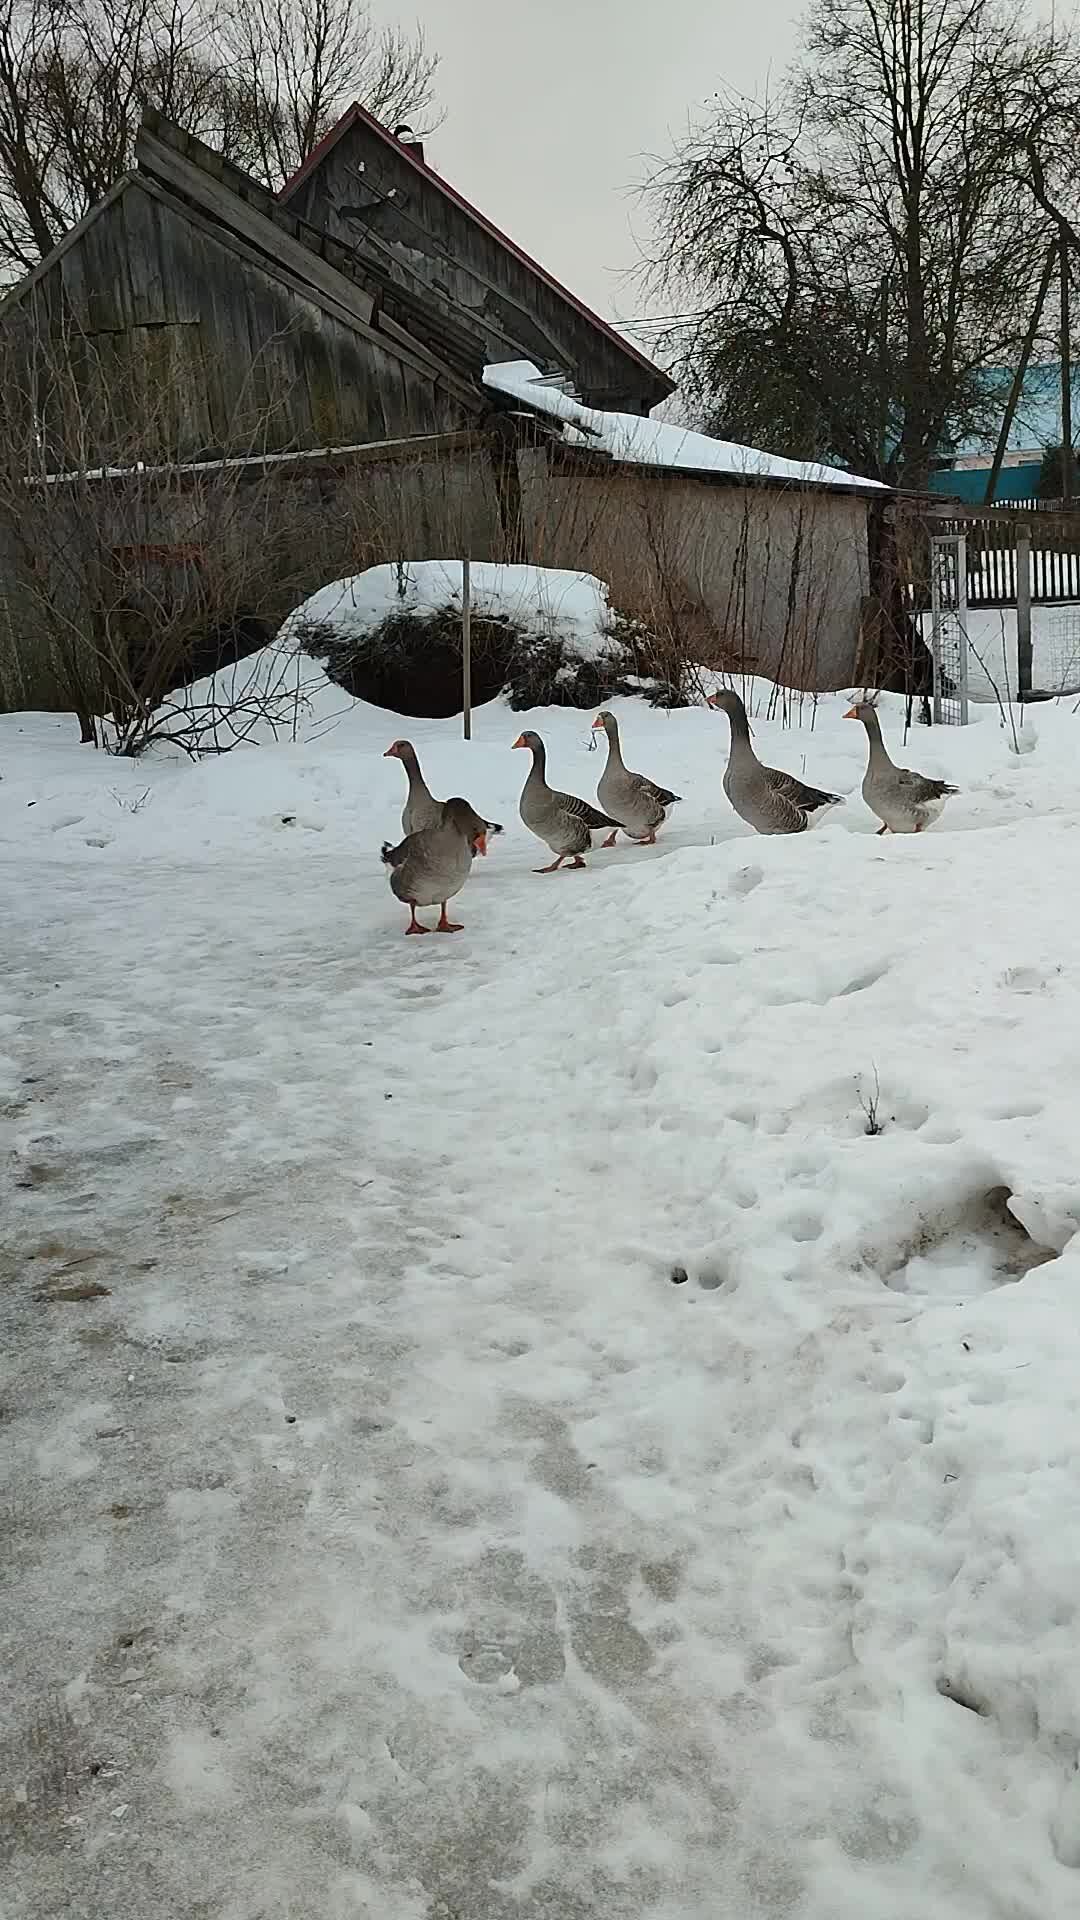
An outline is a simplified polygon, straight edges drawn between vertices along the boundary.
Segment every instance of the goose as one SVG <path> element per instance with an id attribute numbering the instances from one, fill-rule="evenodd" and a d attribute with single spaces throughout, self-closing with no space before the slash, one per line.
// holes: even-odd
<path id="1" fill-rule="evenodd" d="M 382 757 L 398 758 L 404 765 L 408 780 L 408 792 L 401 818 L 403 835 L 407 836 L 441 823 L 444 804 L 433 797 L 425 782 L 415 748 L 409 740 L 399 739 L 392 743 Z M 488 835 L 502 833 L 502 826 L 497 823 L 485 822 Z"/>
<path id="2" fill-rule="evenodd" d="M 606 734 L 608 745 L 607 762 L 597 788 L 597 798 L 605 812 L 615 819 L 627 837 L 646 845 L 655 844 L 657 830 L 665 823 L 668 811 L 681 800 L 680 796 L 656 784 L 643 775 L 627 769 L 622 758 L 619 728 L 616 716 L 603 710 L 593 722 L 593 730 L 602 729 Z M 615 844 L 616 832 L 614 828 L 602 845 L 609 848 Z"/>
<path id="3" fill-rule="evenodd" d="M 939 816 L 947 798 L 960 790 L 944 781 L 898 767 L 891 759 L 884 744 L 878 714 L 872 702 L 862 702 L 853 706 L 843 717 L 862 722 L 868 737 L 868 762 L 862 785 L 863 798 L 868 808 L 883 822 L 877 833 L 918 833 Z"/>
<path id="4" fill-rule="evenodd" d="M 468 878 L 474 854 L 486 854 L 487 825 L 466 800 L 456 796 L 441 804 L 439 822 L 407 835 L 396 848 L 385 842 L 380 852 L 383 863 L 390 868 L 389 883 L 395 896 L 410 907 L 410 922 L 406 934 L 422 934 L 433 930 L 416 919 L 416 907 L 441 904 L 441 915 L 434 931 L 448 933 L 462 930 L 461 924 L 448 920 L 446 903 L 460 892 Z"/>
<path id="5" fill-rule="evenodd" d="M 576 796 L 552 790 L 546 782 L 546 748 L 540 735 L 527 730 L 513 743 L 514 747 L 528 749 L 532 755 L 532 765 L 520 797 L 519 812 L 524 825 L 548 846 L 556 857 L 550 865 L 534 870 L 540 873 L 554 872 L 569 858 L 572 867 L 581 868 L 585 865 L 582 855 L 591 850 L 593 831 L 617 828 L 617 822 Z"/>
<path id="6" fill-rule="evenodd" d="M 393 742 L 383 757 L 397 758 L 403 763 L 408 781 L 408 792 L 401 818 L 403 835 L 407 836 L 441 823 L 443 804 L 433 797 L 424 779 L 416 751 L 411 741 L 400 739 Z"/>
<path id="7" fill-rule="evenodd" d="M 708 705 L 728 714 L 731 736 L 728 762 L 723 781 L 724 791 L 736 812 L 760 834 L 791 834 L 806 831 L 812 814 L 842 803 L 841 797 L 810 786 L 791 774 L 762 765 L 753 751 L 747 714 L 742 699 L 733 690 L 724 689 L 710 696 Z"/>

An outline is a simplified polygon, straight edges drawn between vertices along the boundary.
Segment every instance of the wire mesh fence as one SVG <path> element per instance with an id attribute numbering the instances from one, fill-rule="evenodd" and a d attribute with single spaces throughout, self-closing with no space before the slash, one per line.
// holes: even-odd
<path id="1" fill-rule="evenodd" d="M 1080 691 L 1080 608 L 1060 611 L 1045 611 L 1040 623 L 1039 648 L 1041 684 L 1047 692 L 1060 694 Z"/>
<path id="2" fill-rule="evenodd" d="M 964 535 L 932 535 L 931 542 L 931 644 L 933 663 L 932 711 L 934 723 L 964 725 L 968 720 L 967 568 Z"/>

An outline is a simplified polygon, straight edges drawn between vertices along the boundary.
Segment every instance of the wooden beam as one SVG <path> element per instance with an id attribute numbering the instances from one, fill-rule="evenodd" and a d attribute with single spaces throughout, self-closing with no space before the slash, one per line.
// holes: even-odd
<path id="1" fill-rule="evenodd" d="M 275 222 L 215 179 L 210 174 L 144 129 L 138 139 L 139 166 L 177 193 L 190 198 L 213 217 L 249 240 L 271 259 L 289 267 L 295 275 L 318 288 L 368 328 L 372 325 L 376 302 L 369 295 L 279 227 Z"/>
<path id="2" fill-rule="evenodd" d="M 126 472 L 110 468 L 28 477 L 27 485 L 35 487 L 88 483 L 119 488 L 134 478 L 140 485 L 158 480 L 191 485 L 219 474 L 251 473 L 254 477 L 272 470 L 294 468 L 338 470 L 358 465 L 414 462 L 457 452 L 483 452 L 489 449 L 488 435 L 470 427 L 438 433 L 400 437 L 350 445 L 301 449 L 280 453 L 250 454 L 199 461 L 140 467 Z"/>
<path id="3" fill-rule="evenodd" d="M 1014 558 L 1017 617 L 1017 693 L 1019 702 L 1023 703 L 1030 695 L 1032 689 L 1033 655 L 1031 620 L 1031 540 L 1030 525 L 1021 522 L 1017 528 Z"/>
<path id="4" fill-rule="evenodd" d="M 981 523 L 997 523 L 1014 527 L 1024 520 L 1031 520 L 1033 510 L 1029 505 L 1013 504 L 986 505 L 940 499 L 915 510 L 928 521 L 950 523 L 970 522 Z M 1067 510 L 1052 505 L 1038 511 L 1033 525 L 1066 526 L 1069 532 L 1080 534 L 1080 503 L 1074 502 Z"/>

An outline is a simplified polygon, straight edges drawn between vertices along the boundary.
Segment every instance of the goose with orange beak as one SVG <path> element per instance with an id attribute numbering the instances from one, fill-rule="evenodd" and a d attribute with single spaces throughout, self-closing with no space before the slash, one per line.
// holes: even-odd
<path id="1" fill-rule="evenodd" d="M 423 775 L 416 750 L 411 741 L 400 739 L 392 743 L 383 757 L 399 759 L 405 768 L 408 781 L 408 792 L 401 818 L 403 835 L 407 836 L 427 828 L 441 824 L 443 804 L 431 794 Z M 502 827 L 497 823 L 485 822 L 488 834 L 502 833 Z"/>
<path id="2" fill-rule="evenodd" d="M 593 722 L 593 730 L 604 730 L 608 745 L 607 762 L 597 788 L 597 799 L 606 814 L 616 821 L 626 836 L 640 844 L 651 845 L 655 843 L 657 831 L 665 823 L 669 809 L 680 801 L 680 796 L 626 767 L 622 757 L 619 727 L 616 717 L 608 711 L 601 711 Z M 609 848 L 615 844 L 616 829 L 612 831 L 602 845 Z"/>
<path id="3" fill-rule="evenodd" d="M 393 742 L 383 757 L 399 759 L 404 766 L 408 783 L 408 792 L 402 815 L 402 833 L 406 836 L 441 823 L 443 803 L 434 798 L 426 784 L 415 748 L 409 740 L 400 739 Z"/>
<path id="4" fill-rule="evenodd" d="M 541 873 L 556 872 L 568 859 L 572 868 L 584 868 L 583 855 L 591 850 L 593 832 L 617 828 L 617 822 L 576 796 L 549 788 L 546 779 L 546 748 L 540 735 L 525 730 L 512 745 L 532 753 L 532 765 L 521 794 L 519 812 L 524 826 L 549 847 L 555 858 L 549 865 L 534 871 Z"/>
<path id="5" fill-rule="evenodd" d="M 728 763 L 723 780 L 723 788 L 735 812 L 760 834 L 801 834 L 822 811 L 842 804 L 842 798 L 813 787 L 785 771 L 771 768 L 760 762 L 752 748 L 748 716 L 743 701 L 733 689 L 722 689 L 708 698 L 708 706 L 726 713 L 729 721 L 730 739 Z"/>
<path id="6" fill-rule="evenodd" d="M 449 921 L 446 904 L 462 890 L 469 876 L 474 855 L 486 855 L 488 827 L 467 801 L 457 796 L 442 804 L 439 823 L 406 836 L 396 848 L 384 843 L 380 857 L 390 869 L 389 882 L 394 895 L 411 909 L 407 934 L 422 934 L 433 930 L 417 920 L 416 908 L 440 904 L 442 913 L 434 931 L 448 933 L 462 930 L 461 924 Z"/>
<path id="7" fill-rule="evenodd" d="M 861 789 L 865 804 L 883 822 L 877 833 L 919 833 L 940 816 L 947 798 L 958 793 L 959 789 L 941 780 L 898 767 L 891 759 L 883 741 L 879 717 L 873 702 L 865 701 L 851 707 L 843 717 L 861 722 L 868 736 L 868 762 Z"/>

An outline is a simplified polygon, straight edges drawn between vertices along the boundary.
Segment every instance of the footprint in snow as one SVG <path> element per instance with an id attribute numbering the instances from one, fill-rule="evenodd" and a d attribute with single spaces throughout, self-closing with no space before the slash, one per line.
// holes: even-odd
<path id="1" fill-rule="evenodd" d="M 1044 968 L 1039 966 L 1027 966 L 1021 965 L 1007 968 L 999 977 L 999 985 L 1011 991 L 1022 994 L 1029 994 L 1045 991 L 1055 977 L 1063 970 L 1059 967 Z"/>
<path id="2" fill-rule="evenodd" d="M 802 1243 L 808 1243 L 820 1238 L 824 1230 L 824 1225 L 819 1216 L 810 1212 L 802 1212 L 792 1216 L 787 1223 L 788 1232 L 795 1241 Z"/>
<path id="3" fill-rule="evenodd" d="M 575 1656 L 591 1678 L 614 1692 L 647 1674 L 656 1658 L 651 1644 L 630 1621 L 630 1589 L 638 1569 L 630 1556 L 594 1547 L 583 1549 L 576 1557 L 588 1574 L 588 1586 L 569 1593 L 567 1603 L 571 1643 Z"/>

